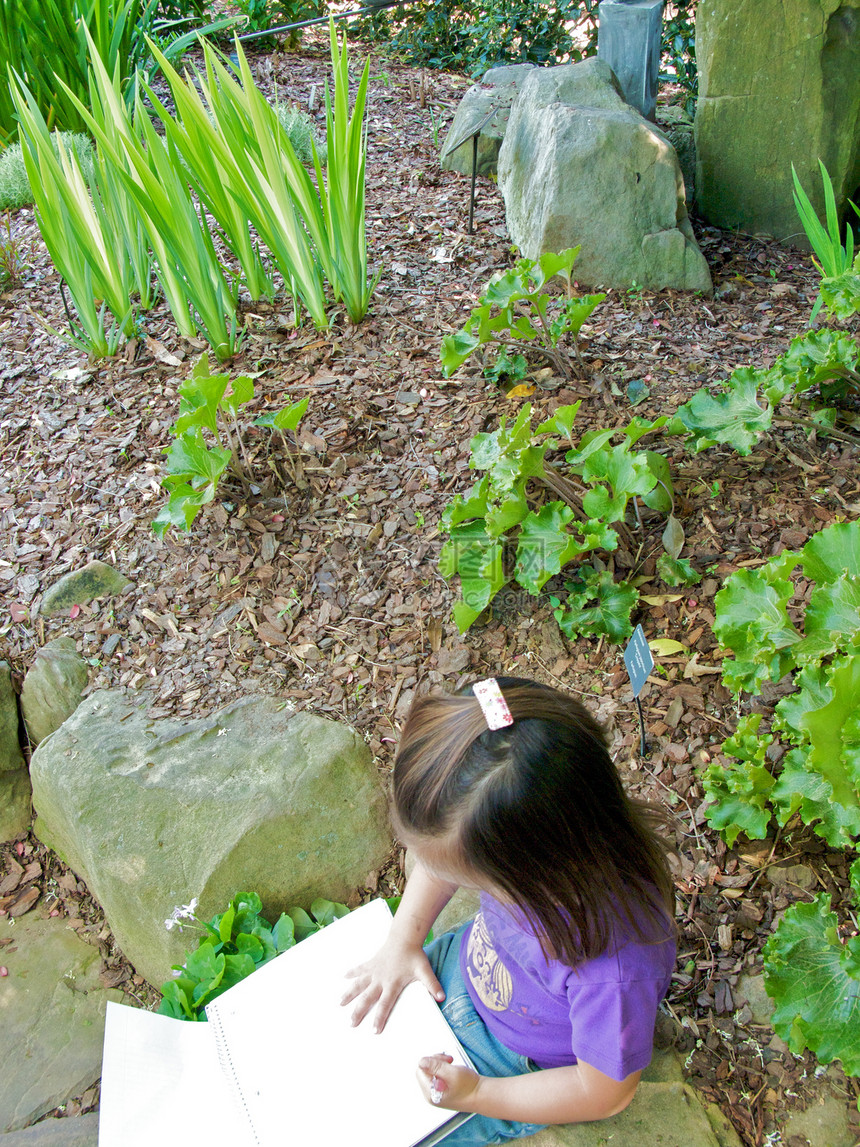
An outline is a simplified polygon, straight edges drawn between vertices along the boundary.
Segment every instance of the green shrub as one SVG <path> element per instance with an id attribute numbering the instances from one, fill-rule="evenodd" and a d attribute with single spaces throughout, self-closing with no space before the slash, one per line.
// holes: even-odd
<path id="1" fill-rule="evenodd" d="M 34 203 L 34 197 L 27 174 L 20 143 L 14 143 L 0 153 L 0 210 L 15 209 Z M 91 182 L 93 173 L 93 150 L 91 138 L 83 133 L 60 132 L 60 137 L 66 150 L 75 152 L 86 182 Z"/>
<path id="2" fill-rule="evenodd" d="M 325 166 L 327 147 L 326 142 L 318 136 L 314 122 L 308 114 L 290 104 L 276 104 L 275 109 L 278 121 L 285 132 L 299 160 L 305 164 L 312 164 L 314 146 L 321 165 Z"/>

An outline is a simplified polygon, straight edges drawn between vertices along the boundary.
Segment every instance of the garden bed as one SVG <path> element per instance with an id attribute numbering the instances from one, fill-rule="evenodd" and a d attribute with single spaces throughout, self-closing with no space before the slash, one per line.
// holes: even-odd
<path id="1" fill-rule="evenodd" d="M 460 637 L 449 615 L 456 590 L 438 575 L 440 513 L 470 482 L 469 441 L 527 400 L 506 396 L 471 363 L 446 381 L 438 364 L 441 337 L 462 325 L 491 274 L 512 262 L 501 198 L 493 182 L 479 179 L 474 235 L 466 234 L 469 178 L 440 170 L 434 131 L 449 122 L 469 80 L 373 58 L 368 101 L 367 217 L 369 260 L 383 272 L 367 318 L 355 328 L 339 318 L 328 331 L 292 326 L 290 305 L 247 303 L 241 314 L 246 338 L 229 370 L 255 376 L 255 414 L 310 395 L 297 470 L 262 431 L 245 437 L 255 470 L 251 494 L 227 480 L 188 533 L 155 538 L 150 522 L 163 503 L 162 460 L 178 410 L 177 388 L 205 346 L 180 340 L 166 311 L 147 314 L 138 336 L 114 359 L 92 363 L 44 330 L 67 326 L 58 279 L 39 241 L 31 209 L 12 216 L 14 235 L 30 249 L 19 284 L 2 292 L 0 373 L 0 591 L 11 609 L 0 618 L 0 656 L 10 661 L 18 683 L 44 640 L 71 634 L 92 668 L 90 690 L 121 686 L 151 701 L 153 715 L 197 716 L 253 691 L 354 724 L 388 775 L 399 728 L 417 688 L 430 683 L 454 685 L 463 674 L 522 673 L 572 691 L 608 724 L 617 763 L 633 792 L 672 806 L 679 824 L 678 896 L 681 957 L 669 1001 L 692 1083 L 720 1103 L 746 1144 L 762 1144 L 786 1111 L 833 1093 L 853 1109 L 859 1087 L 835 1066 L 819 1077 L 813 1057 L 794 1058 L 738 994 L 738 977 L 761 971 L 761 947 L 782 909 L 822 888 L 847 901 L 847 860 L 805 829 L 729 849 L 704 822 L 700 766 L 714 755 L 737 722 L 734 699 L 720 683 L 713 600 L 725 577 L 786 548 L 797 549 L 820 527 L 858 516 L 860 487 L 854 446 L 779 428 L 747 458 L 717 447 L 695 456 L 671 447 L 678 514 L 687 537 L 683 553 L 705 577 L 692 590 L 666 588 L 655 575 L 662 519 L 613 554 L 617 571 L 646 576 L 638 614 L 647 636 L 681 640 L 691 653 L 660 658 L 643 698 L 650 753 L 640 758 L 638 720 L 618 645 L 561 637 L 547 598 L 500 594 L 487 621 Z M 530 399 L 540 417 L 581 397 L 580 429 L 625 424 L 632 415 L 627 385 L 641 381 L 650 393 L 634 412 L 650 418 L 671 413 L 702 385 L 724 381 L 736 366 L 769 364 L 807 326 L 818 280 L 807 256 L 789 248 L 696 225 L 717 288 L 714 299 L 651 291 L 610 292 L 583 333 L 588 378 L 573 385 L 544 377 Z M 43 591 L 61 575 L 94 558 L 114 564 L 135 583 L 125 597 L 82 607 L 75 617 L 43 618 L 36 611 Z M 309 35 L 301 53 L 253 56 L 260 86 L 304 108 L 319 102 L 329 63 L 323 40 Z M 37 848 L 41 901 L 86 922 L 81 890 L 44 881 L 62 870 Z M 772 866 L 800 865 L 811 874 L 807 888 L 779 882 Z M 122 967 L 96 918 L 109 972 Z M 380 876 L 380 891 L 393 892 L 400 875 L 396 868 Z M 780 693 L 772 686 L 754 704 L 768 711 Z"/>

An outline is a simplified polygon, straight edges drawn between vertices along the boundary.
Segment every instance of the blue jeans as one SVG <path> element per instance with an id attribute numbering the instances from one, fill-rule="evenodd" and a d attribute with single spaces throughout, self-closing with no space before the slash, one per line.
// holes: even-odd
<path id="1" fill-rule="evenodd" d="M 507 1049 L 492 1035 L 476 1011 L 462 978 L 459 961 L 460 943 L 466 924 L 454 933 L 446 933 L 433 940 L 424 950 L 446 994 L 445 1002 L 441 1006 L 442 1012 L 479 1074 L 494 1077 L 523 1075 L 540 1069 L 527 1058 Z M 488 1147 L 535 1134 L 544 1126 L 474 1115 L 444 1139 L 444 1147 Z"/>

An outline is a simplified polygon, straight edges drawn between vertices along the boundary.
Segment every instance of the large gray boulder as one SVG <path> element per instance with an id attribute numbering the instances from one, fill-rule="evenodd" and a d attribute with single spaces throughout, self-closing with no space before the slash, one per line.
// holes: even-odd
<path id="1" fill-rule="evenodd" d="M 62 918 L 40 918 L 32 912 L 15 920 L 0 920 L 0 938 L 10 941 L 2 947 L 2 959 L 8 973 L 0 982 L 0 1063 L 0 1132 L 20 1129 L 74 1097 L 79 1096 L 97 1081 L 101 1070 L 106 1002 L 124 1000 L 122 991 L 104 988 L 99 979 L 100 949 L 81 940 Z"/>
<path id="2" fill-rule="evenodd" d="M 840 210 L 860 185 L 860 0 L 699 0 L 696 19 L 696 53 L 699 76 L 699 94 L 696 113 L 697 209 L 708 220 L 721 228 L 766 234 L 807 246 L 793 200 L 792 163 L 823 219 L 823 195 L 818 160 L 823 160 L 832 178 Z"/>
<path id="3" fill-rule="evenodd" d="M 683 180 L 676 155 L 662 132 L 623 101 L 612 73 L 605 61 L 593 58 L 578 64 L 532 71 L 514 103 L 499 158 L 499 184 L 505 200 L 509 235 L 525 256 L 536 259 L 541 253 L 582 245 L 573 275 L 580 285 L 626 288 L 632 286 L 712 292 L 709 270 L 694 237 L 687 214 Z"/>
<path id="4" fill-rule="evenodd" d="M 488 70 L 480 81 L 467 90 L 458 107 L 452 124 L 441 149 L 441 165 L 443 169 L 471 175 L 473 162 L 473 146 L 471 130 L 482 122 L 491 110 L 494 114 L 481 129 L 478 139 L 476 172 L 482 175 L 495 175 L 502 141 L 504 137 L 513 101 L 522 85 L 534 69 L 532 63 L 497 67 Z M 457 141 L 464 141 L 450 151 Z"/>
<path id="5" fill-rule="evenodd" d="M 30 787 L 29 776 L 19 742 L 19 720 L 16 694 L 12 683 L 10 667 L 6 661 L 0 661 L 0 842 L 10 840 L 24 832 L 30 826 Z"/>
<path id="6" fill-rule="evenodd" d="M 28 736 L 32 745 L 36 745 L 57 729 L 76 710 L 88 681 L 88 671 L 85 663 L 77 652 L 74 640 L 68 637 L 61 637 L 47 643 L 37 652 L 35 661 L 25 676 L 21 696 L 21 709 Z"/>
<path id="7" fill-rule="evenodd" d="M 37 749 L 31 764 L 37 835 L 82 878 L 101 905 L 120 947 L 137 970 L 158 987 L 169 977 L 171 965 L 182 962 L 184 950 L 197 944 L 164 927 L 174 908 L 199 897 L 199 914 L 208 920 L 242 889 L 259 893 L 271 918 L 293 904 L 307 906 L 318 896 L 344 901 L 383 862 L 390 848 L 386 802 L 367 746 L 351 729 L 307 713 L 294 714 L 275 698 L 246 698 L 209 717 L 189 722 L 150 719 L 142 706 L 115 690 L 91 694 L 57 733 Z"/>

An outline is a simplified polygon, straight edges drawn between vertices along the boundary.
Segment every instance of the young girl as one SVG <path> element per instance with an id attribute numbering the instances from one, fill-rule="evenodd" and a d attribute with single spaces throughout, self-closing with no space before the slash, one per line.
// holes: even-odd
<path id="1" fill-rule="evenodd" d="M 599 726 L 580 704 L 559 691 L 526 679 L 504 677 L 480 683 L 455 696 L 437 693 L 416 699 L 406 722 L 394 770 L 394 829 L 417 861 L 385 945 L 369 962 L 353 970 L 344 1005 L 354 1001 L 353 1024 L 373 1013 L 374 1028 L 381 1031 L 400 992 L 413 979 L 433 993 L 477 1071 L 455 1066 L 445 1053 L 429 1054 L 418 1065 L 418 1078 L 427 1100 L 453 1110 L 476 1114 L 445 1139 L 446 1147 L 482 1147 L 533 1134 L 544 1125 L 602 1119 L 626 1108 L 651 1057 L 656 1010 L 667 989 L 675 957 L 672 921 L 672 889 L 663 845 L 653 828 L 654 814 L 626 797 Z M 459 886 L 481 890 L 481 908 L 474 921 L 421 947 L 433 921 Z"/>

